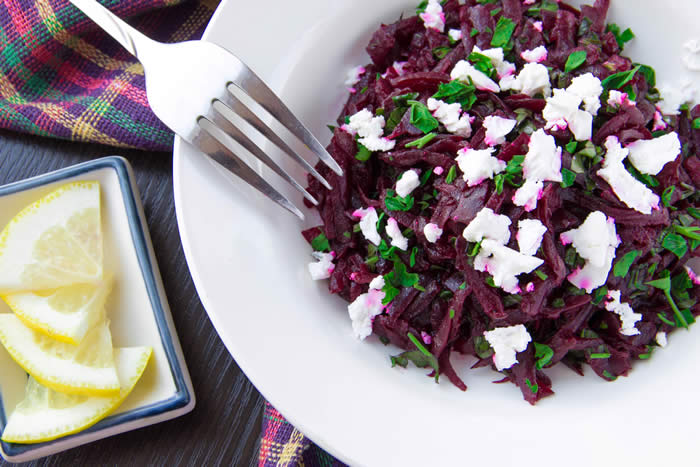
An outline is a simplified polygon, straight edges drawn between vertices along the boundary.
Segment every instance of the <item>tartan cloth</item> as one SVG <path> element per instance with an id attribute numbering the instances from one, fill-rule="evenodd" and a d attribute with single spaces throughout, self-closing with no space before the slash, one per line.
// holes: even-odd
<path id="1" fill-rule="evenodd" d="M 318 447 L 288 422 L 284 418 L 276 409 L 266 402 L 262 428 L 263 432 L 259 453 L 259 467 L 290 467 L 294 466 L 303 467 L 342 467 L 346 465 Z"/>
<path id="2" fill-rule="evenodd" d="M 83 142 L 93 142 L 114 146 L 160 151 L 171 151 L 174 134 L 158 120 L 149 108 L 146 96 L 143 67 L 115 41 L 109 37 L 67 0 L 0 0 L 0 127 L 9 130 Z M 174 42 L 200 38 L 218 1 L 148 0 L 100 0 L 103 4 L 148 36 L 164 42 Z"/>

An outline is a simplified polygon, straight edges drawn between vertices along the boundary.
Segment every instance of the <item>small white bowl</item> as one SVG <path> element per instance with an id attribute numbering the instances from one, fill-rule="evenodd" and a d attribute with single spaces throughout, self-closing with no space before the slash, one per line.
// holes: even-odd
<path id="1" fill-rule="evenodd" d="M 26 445 L 0 442 L 0 454 L 9 462 L 24 462 L 50 455 L 103 438 L 175 418 L 192 411 L 196 403 L 193 388 L 168 306 L 139 195 L 129 163 L 121 157 L 105 157 L 0 187 L 0 226 L 4 226 L 22 208 L 66 183 L 79 180 L 97 180 L 101 186 L 105 264 L 106 270 L 114 271 L 115 285 L 106 305 L 114 346 L 152 346 L 153 355 L 141 379 L 133 391 L 115 413 L 82 432 L 45 443 Z M 23 399 L 27 374 L 10 357 L 0 344 L 0 433 L 17 404 Z M 0 312 L 10 312 L 9 308 L 0 300 Z"/>

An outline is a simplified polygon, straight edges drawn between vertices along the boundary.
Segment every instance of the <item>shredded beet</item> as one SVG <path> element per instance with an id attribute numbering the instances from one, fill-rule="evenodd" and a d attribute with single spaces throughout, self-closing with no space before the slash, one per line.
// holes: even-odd
<path id="1" fill-rule="evenodd" d="M 562 2 L 537 2 L 529 6 L 518 0 L 485 2 L 448 0 L 443 4 L 444 32 L 429 27 L 416 15 L 378 28 L 366 48 L 371 60 L 341 113 L 328 150 L 346 173 L 340 178 L 320 163 L 317 168 L 334 187 L 331 192 L 309 177 L 309 191 L 321 201 L 318 208 L 323 224 L 302 233 L 317 250 L 333 251 L 335 268 L 330 274 L 329 289 L 350 302 L 367 293 L 372 280 L 381 275 L 387 283 L 382 290 L 386 306 L 372 321 L 372 332 L 382 340 L 408 351 L 391 359 L 404 367 L 408 361 L 433 370 L 430 376 L 444 375 L 461 390 L 468 389 L 449 360 L 453 351 L 477 357 L 475 367 L 491 365 L 495 371 L 494 351 L 484 337 L 486 331 L 523 324 L 532 340 L 517 353 L 517 363 L 502 369 L 503 381 L 513 382 L 531 405 L 554 392 L 545 370 L 560 362 L 580 375 L 587 363 L 599 377 L 612 381 L 628 374 L 636 360 L 647 359 L 660 344 L 657 336 L 691 324 L 699 313 L 697 278 L 685 265 L 688 259 L 697 256 L 700 228 L 697 187 L 700 182 L 700 107 L 682 107 L 679 115 L 665 116 L 660 129 L 656 104 L 660 99 L 650 67 L 639 67 L 620 53 L 625 40 L 616 26 L 605 25 L 610 0 L 599 0 L 578 10 Z M 543 111 L 548 102 L 544 94 L 527 95 L 514 91 L 491 92 L 472 88 L 457 100 L 472 119 L 469 132 L 449 132 L 443 124 L 427 129 L 414 114 L 450 82 L 452 69 L 479 47 L 482 51 L 494 47 L 501 24 L 512 24 L 512 31 L 502 44 L 506 60 L 515 64 L 516 74 L 526 65 L 520 53 L 545 45 L 551 88 L 567 88 L 575 77 L 589 73 L 603 81 L 615 73 L 632 72 L 621 88 L 634 103 L 617 107 L 608 104 L 609 88 L 600 97 L 601 106 L 593 121 L 592 140 L 575 142 L 569 129 L 546 128 L 562 149 L 562 169 L 570 178 L 567 183 L 546 182 L 533 211 L 515 205 L 512 199 L 524 176 L 517 164 L 528 151 L 531 133 L 546 126 Z M 509 249 L 518 250 L 516 236 L 518 220 L 537 219 L 547 228 L 535 256 L 544 263 L 532 272 L 518 275 L 519 293 L 508 293 L 494 285 L 490 272 L 475 269 L 475 258 L 480 246 L 463 238 L 462 232 L 485 206 L 511 219 Z M 607 137 L 616 137 L 623 147 L 633 142 L 655 138 L 676 131 L 683 150 L 655 176 L 639 174 L 627 161 L 624 166 L 662 200 L 649 215 L 627 207 L 599 174 Z M 560 234 L 580 226 L 596 210 L 613 219 L 620 242 L 606 283 L 589 294 L 573 285 L 567 277 L 585 262 L 572 245 L 564 245 Z M 515 128 L 492 154 L 515 173 L 498 184 L 493 176 L 469 187 L 455 158 L 462 148 L 489 149 L 484 121 L 489 115 L 518 120 Z M 386 119 L 383 137 L 395 142 L 390 151 L 368 151 L 347 127 L 350 117 L 365 109 Z M 605 309 L 609 291 L 620 291 L 622 300 L 641 316 L 634 335 L 623 334 L 622 316 Z M 356 210 L 374 208 L 379 215 L 380 246 L 370 243 L 359 228 Z M 419 175 L 421 184 L 403 199 L 396 195 L 397 181 L 409 168 Z M 393 248 L 385 226 L 392 217 L 408 240 L 408 249 Z M 430 222 L 443 230 L 436 242 L 429 241 L 423 231 Z M 586 57 L 574 70 L 565 69 L 574 51 Z M 461 31 L 461 38 L 448 35 L 449 30 Z M 496 69 L 485 70 L 497 82 Z"/>

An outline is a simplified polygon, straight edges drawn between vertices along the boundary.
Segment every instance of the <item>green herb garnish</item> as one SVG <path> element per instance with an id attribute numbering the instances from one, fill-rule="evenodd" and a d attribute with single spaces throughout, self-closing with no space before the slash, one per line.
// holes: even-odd
<path id="1" fill-rule="evenodd" d="M 671 233 L 665 236 L 662 242 L 662 246 L 676 255 L 680 260 L 687 253 L 688 249 L 688 245 L 686 239 L 679 235 Z"/>
<path id="2" fill-rule="evenodd" d="M 479 30 L 476 28 L 474 26 L 470 32 L 470 37 L 474 37 L 479 34 Z"/>
<path id="3" fill-rule="evenodd" d="M 548 279 L 548 275 L 543 272 L 539 270 L 534 270 L 535 273 L 540 279 L 544 281 Z"/>
<path id="4" fill-rule="evenodd" d="M 578 145 L 578 142 L 574 140 L 573 140 L 568 143 L 565 146 L 566 151 L 570 153 L 570 154 L 574 154 Z"/>
<path id="5" fill-rule="evenodd" d="M 648 282 L 645 284 L 659 289 L 663 291 L 675 315 L 677 320 L 680 325 L 687 329 L 688 327 L 688 322 L 685 316 L 677 306 L 674 300 L 671 295 L 671 282 L 670 275 L 666 270 L 667 275 L 659 279 Z"/>
<path id="6" fill-rule="evenodd" d="M 355 156 L 356 159 L 363 162 L 369 160 L 372 154 L 372 151 L 371 151 L 366 147 L 360 143 L 358 141 L 357 145 L 358 151 Z"/>
<path id="7" fill-rule="evenodd" d="M 459 103 L 465 111 L 470 109 L 477 99 L 475 94 L 476 90 L 475 86 L 470 83 L 465 83 L 459 80 L 454 80 L 447 83 L 441 83 L 438 87 L 438 92 L 431 96 L 436 99 L 442 100 L 447 103 Z"/>
<path id="8" fill-rule="evenodd" d="M 418 101 L 411 100 L 407 102 L 409 103 L 411 112 L 410 117 L 410 123 L 426 134 L 438 128 L 439 124 L 438 120 L 434 118 L 428 107 Z"/>
<path id="9" fill-rule="evenodd" d="M 477 52 L 472 52 L 468 57 L 468 59 L 474 66 L 477 70 L 481 72 L 490 77 L 494 77 L 496 74 L 496 70 L 493 64 L 491 59 L 487 56 Z"/>
<path id="10" fill-rule="evenodd" d="M 637 250 L 632 250 L 626 254 L 619 260 L 615 264 L 613 269 L 613 273 L 614 277 L 625 277 L 628 273 L 629 269 L 637 257 L 641 256 L 641 251 Z"/>
<path id="11" fill-rule="evenodd" d="M 608 294 L 608 290 L 606 286 L 601 286 L 593 291 L 593 297 L 592 302 L 594 305 L 598 305 L 607 295 Z"/>
<path id="12" fill-rule="evenodd" d="M 433 55 L 438 59 L 442 59 L 452 50 L 450 47 L 442 46 L 436 48 L 432 50 Z"/>
<path id="13" fill-rule="evenodd" d="M 394 190 L 388 189 L 386 195 L 385 202 L 386 208 L 390 211 L 408 211 L 413 208 L 414 202 L 413 196 L 409 194 L 405 197 L 401 197 L 397 195 Z"/>
<path id="14" fill-rule="evenodd" d="M 418 247 L 416 246 L 414 246 L 411 251 L 411 252 L 409 260 L 409 266 L 414 268 L 416 260 L 416 256 L 418 252 Z"/>
<path id="15" fill-rule="evenodd" d="M 622 50 L 627 42 L 631 41 L 635 36 L 631 29 L 628 28 L 623 31 L 621 29 L 616 23 L 611 23 L 607 25 L 606 31 L 610 31 L 613 33 L 620 48 Z"/>
<path id="16" fill-rule="evenodd" d="M 538 384 L 536 383 L 532 383 L 527 377 L 525 380 L 525 383 L 533 394 L 536 394 L 538 391 Z"/>
<path id="17" fill-rule="evenodd" d="M 574 172 L 566 168 L 563 168 L 561 174 L 562 172 L 562 177 L 563 181 L 561 182 L 561 186 L 562 188 L 566 188 L 570 187 L 574 184 L 577 174 Z"/>
<path id="18" fill-rule="evenodd" d="M 456 178 L 457 174 L 455 165 L 452 165 L 449 170 L 447 174 L 445 180 L 446 183 L 451 184 Z"/>
<path id="19" fill-rule="evenodd" d="M 391 357 L 392 367 L 398 365 L 406 368 L 408 361 L 411 361 L 416 367 L 423 368 L 432 367 L 435 373 L 435 381 L 438 382 L 439 378 L 439 365 L 436 357 L 426 349 L 419 339 L 415 337 L 412 333 L 408 332 L 407 335 L 411 342 L 416 346 L 417 350 L 404 352 L 396 356 Z"/>
<path id="20" fill-rule="evenodd" d="M 695 129 L 700 129 L 700 118 L 697 118 L 692 121 L 692 128 Z"/>
<path id="21" fill-rule="evenodd" d="M 406 144 L 405 147 L 415 147 L 421 149 L 431 141 L 438 135 L 434 132 L 430 132 L 422 137 Z"/>
<path id="22" fill-rule="evenodd" d="M 628 71 L 616 73 L 605 78 L 601 83 L 604 89 L 608 90 L 615 89 L 620 89 L 626 84 L 633 79 L 637 72 L 640 70 L 641 66 L 637 66 L 632 69 Z"/>
<path id="23" fill-rule="evenodd" d="M 536 342 L 534 343 L 535 349 L 536 367 L 539 371 L 550 363 L 553 356 L 554 356 L 554 352 L 552 348 L 545 344 L 541 344 Z"/>
<path id="24" fill-rule="evenodd" d="M 314 251 L 326 252 L 330 252 L 330 245 L 328 239 L 324 233 L 321 233 L 311 241 L 311 245 Z"/>
<path id="25" fill-rule="evenodd" d="M 572 72 L 583 64 L 584 64 L 587 58 L 587 54 L 586 50 L 578 50 L 580 51 L 575 51 L 570 54 L 566 62 L 565 67 L 565 72 Z"/>
<path id="26" fill-rule="evenodd" d="M 609 353 L 592 353 L 588 356 L 592 359 L 606 359 L 611 357 L 611 354 Z"/>
<path id="27" fill-rule="evenodd" d="M 498 22 L 491 41 L 491 46 L 496 47 L 500 47 L 505 49 L 508 44 L 515 29 L 515 23 L 510 19 L 503 16 L 500 17 Z"/>
<path id="28" fill-rule="evenodd" d="M 663 205 L 667 207 L 670 207 L 673 194 L 675 190 L 675 186 L 668 186 L 663 192 L 661 198 Z"/>

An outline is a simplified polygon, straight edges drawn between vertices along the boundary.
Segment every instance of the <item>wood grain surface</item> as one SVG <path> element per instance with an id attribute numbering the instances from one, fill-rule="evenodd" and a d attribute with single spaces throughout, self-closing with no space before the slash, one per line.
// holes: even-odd
<path id="1" fill-rule="evenodd" d="M 129 160 L 135 172 L 157 258 L 174 320 L 193 383 L 197 401 L 194 411 L 180 418 L 106 439 L 27 464 L 32 466 L 153 465 L 192 465 L 203 466 L 226 465 L 255 465 L 263 406 L 263 399 L 231 358 L 212 326 L 198 298 L 185 261 L 175 218 L 172 182 L 172 155 L 168 153 L 152 153 L 61 141 L 0 131 L 0 185 L 107 155 L 120 155 Z M 0 459 L 0 467 L 12 465 Z"/>

